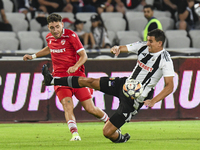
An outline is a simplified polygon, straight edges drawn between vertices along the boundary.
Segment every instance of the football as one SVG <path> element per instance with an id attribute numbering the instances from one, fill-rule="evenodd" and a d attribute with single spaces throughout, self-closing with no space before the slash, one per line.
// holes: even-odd
<path id="1" fill-rule="evenodd" d="M 143 90 L 142 84 L 134 79 L 126 79 L 126 81 L 124 85 L 123 86 L 123 92 L 126 97 L 130 97 L 130 98 L 134 99 L 138 97 L 142 94 Z"/>

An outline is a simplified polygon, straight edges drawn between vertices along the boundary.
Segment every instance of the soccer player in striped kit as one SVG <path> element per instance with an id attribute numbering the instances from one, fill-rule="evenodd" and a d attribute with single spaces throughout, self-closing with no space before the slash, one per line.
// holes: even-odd
<path id="1" fill-rule="evenodd" d="M 87 61 L 87 55 L 84 48 L 79 39 L 76 33 L 71 30 L 62 28 L 64 27 L 61 16 L 57 14 L 50 14 L 47 19 L 49 29 L 50 33 L 47 34 L 46 39 L 48 46 L 47 46 L 35 54 L 31 55 L 26 54 L 23 58 L 23 60 L 30 60 L 39 57 L 45 56 L 51 53 L 51 57 L 53 66 L 53 76 L 55 77 L 76 76 L 80 76 L 85 77 L 85 68 L 83 64 Z M 81 140 L 80 136 L 79 136 L 75 118 L 73 111 L 74 106 L 73 103 L 72 96 L 75 95 L 77 99 L 81 102 L 81 104 L 87 112 L 93 115 L 99 119 L 105 122 L 109 119 L 106 113 L 99 108 L 94 105 L 91 94 L 92 94 L 93 90 L 89 88 L 85 88 L 75 89 L 70 87 L 62 86 L 54 86 L 55 92 L 59 99 L 63 107 L 65 114 L 66 121 L 72 135 L 71 141 L 77 141 Z"/>
<path id="2" fill-rule="evenodd" d="M 44 76 L 46 86 L 47 85 L 61 85 L 73 87 L 73 88 L 88 87 L 101 91 L 107 94 L 115 96 L 119 98 L 120 102 L 119 106 L 117 110 L 114 114 L 104 126 L 103 131 L 104 136 L 112 141 L 116 143 L 120 143 L 125 142 L 131 138 L 129 134 L 122 135 L 118 130 L 125 122 L 129 122 L 131 119 L 131 117 L 137 114 L 139 109 L 144 105 L 147 107 L 153 107 L 155 103 L 160 101 L 163 99 L 173 91 L 174 83 L 173 84 L 174 70 L 173 63 L 168 52 L 163 48 L 163 46 L 165 39 L 165 35 L 163 31 L 159 29 L 155 29 L 148 33 L 147 42 L 138 42 L 122 46 L 115 46 L 111 48 L 111 52 L 118 56 L 120 52 L 133 52 L 137 54 L 138 58 L 137 63 L 131 74 L 128 78 L 137 80 L 141 83 L 144 89 L 141 95 L 137 98 L 133 100 L 133 99 L 126 97 L 123 93 L 123 86 L 126 81 L 127 77 L 120 78 L 118 77 L 115 78 L 103 77 L 96 79 L 92 78 L 78 77 L 72 76 L 74 77 L 53 78 L 49 72 L 48 73 L 48 69 L 45 65 L 42 72 Z M 154 89 L 161 77 L 164 77 L 165 86 L 160 93 L 153 97 Z"/>

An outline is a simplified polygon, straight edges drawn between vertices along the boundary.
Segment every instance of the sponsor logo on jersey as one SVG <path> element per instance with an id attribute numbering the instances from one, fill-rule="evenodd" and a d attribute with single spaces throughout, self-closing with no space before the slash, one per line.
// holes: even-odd
<path id="1" fill-rule="evenodd" d="M 61 43 L 63 46 L 66 42 L 67 41 L 63 39 L 62 41 L 61 39 Z"/>
<path id="2" fill-rule="evenodd" d="M 150 72 L 152 72 L 153 68 L 149 67 L 143 63 L 139 60 L 137 62 L 140 67 Z"/>
<path id="3" fill-rule="evenodd" d="M 76 37 L 76 36 L 73 32 L 72 36 Z"/>
<path id="4" fill-rule="evenodd" d="M 142 53 L 143 56 L 146 56 L 148 54 L 146 53 Z"/>
<path id="5" fill-rule="evenodd" d="M 50 49 L 50 52 L 55 53 L 62 53 L 66 51 L 64 47 L 63 49 Z"/>

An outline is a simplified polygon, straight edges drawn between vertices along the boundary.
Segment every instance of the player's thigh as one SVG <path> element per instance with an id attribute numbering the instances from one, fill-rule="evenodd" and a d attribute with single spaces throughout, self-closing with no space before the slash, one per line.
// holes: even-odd
<path id="1" fill-rule="evenodd" d="M 123 85 L 125 82 L 126 78 L 122 78 L 116 77 L 117 78 L 107 77 L 101 77 L 100 82 L 100 91 L 101 91 L 107 94 L 119 97 L 119 95 L 121 92 Z"/>
<path id="2" fill-rule="evenodd" d="M 85 87 L 83 88 L 74 88 L 73 91 L 74 89 L 74 94 L 79 101 L 82 102 L 92 98 L 93 89 Z"/>
<path id="3" fill-rule="evenodd" d="M 67 110 L 68 108 L 68 110 L 74 107 L 72 97 L 73 93 L 73 89 L 68 87 L 60 86 L 54 86 L 55 92 L 59 99 L 59 100 L 63 106 L 64 110 Z"/>
<path id="4" fill-rule="evenodd" d="M 96 106 L 95 106 L 93 101 L 91 97 L 90 99 L 84 100 L 86 101 L 81 101 L 81 104 L 88 113 L 94 114 L 94 113 L 96 110 Z"/>
<path id="5" fill-rule="evenodd" d="M 80 77 L 78 81 L 80 86 L 83 87 L 87 87 L 98 90 L 100 89 L 100 78 L 88 78 L 82 77 L 84 78 Z"/>

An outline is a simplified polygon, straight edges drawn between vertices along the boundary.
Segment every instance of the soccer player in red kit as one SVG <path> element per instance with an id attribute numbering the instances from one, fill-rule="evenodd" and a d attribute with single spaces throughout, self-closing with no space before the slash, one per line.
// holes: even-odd
<path id="1" fill-rule="evenodd" d="M 31 55 L 24 55 L 23 60 L 29 60 L 33 59 L 37 57 L 41 57 L 46 55 L 51 54 L 51 56 L 53 67 L 53 71 L 52 75 L 55 77 L 76 76 L 81 76 L 85 77 L 85 68 L 83 64 L 87 61 L 87 55 L 76 33 L 71 30 L 62 28 L 64 27 L 61 16 L 57 14 L 50 14 L 47 19 L 49 29 L 50 33 L 47 34 L 46 39 L 48 46 L 47 46 L 35 54 Z M 63 107 L 65 114 L 65 118 L 68 125 L 69 129 L 72 134 L 72 137 L 71 141 L 77 141 L 81 139 L 78 133 L 77 128 L 75 117 L 73 111 L 74 107 L 72 97 L 74 94 L 81 103 L 84 108 L 88 113 L 92 114 L 96 117 L 105 122 L 109 119 L 106 113 L 99 108 L 94 105 L 91 94 L 93 89 L 88 88 L 84 88 L 76 89 L 68 87 L 62 86 L 54 86 L 55 91 Z"/>

